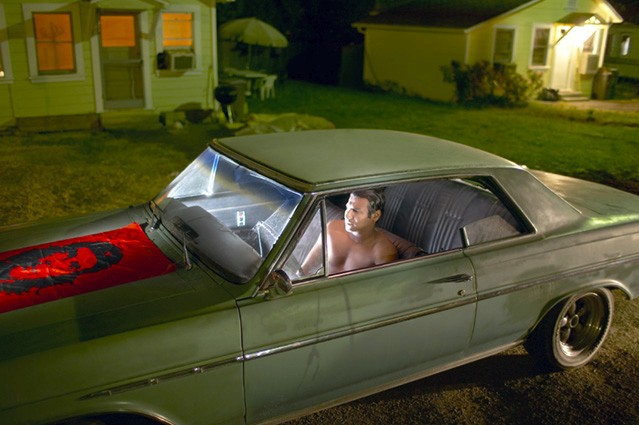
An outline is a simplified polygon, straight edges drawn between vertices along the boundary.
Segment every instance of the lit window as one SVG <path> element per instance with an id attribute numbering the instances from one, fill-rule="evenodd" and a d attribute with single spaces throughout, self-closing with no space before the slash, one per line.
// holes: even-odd
<path id="1" fill-rule="evenodd" d="M 67 3 L 22 3 L 29 75 L 30 81 L 35 82 L 70 81 L 77 81 L 85 78 L 80 21 L 80 2 L 71 2 Z"/>
<path id="2" fill-rule="evenodd" d="M 135 28 L 135 17 L 131 15 L 104 15 L 100 17 L 101 37 L 102 47 L 135 47 L 136 43 Z"/>
<path id="3" fill-rule="evenodd" d="M 193 13 L 182 13 L 166 12 L 162 14 L 162 44 L 164 48 L 193 48 Z"/>
<path id="4" fill-rule="evenodd" d="M 495 45 L 493 61 L 496 63 L 511 63 L 513 59 L 514 37 L 515 32 L 514 29 L 496 29 L 495 36 Z"/>
<path id="5" fill-rule="evenodd" d="M 550 28 L 535 28 L 534 35 L 531 59 L 531 66 L 547 66 L 548 60 L 548 55 L 550 35 Z"/>
<path id="6" fill-rule="evenodd" d="M 48 74 L 71 73 L 75 72 L 75 68 L 74 47 L 70 13 L 32 13 L 33 20 L 38 73 L 41 75 Z"/>
<path id="7" fill-rule="evenodd" d="M 631 39 L 630 35 L 626 34 L 623 34 L 621 38 L 620 49 L 620 53 L 622 56 L 626 56 L 629 54 L 630 50 L 630 43 Z"/>

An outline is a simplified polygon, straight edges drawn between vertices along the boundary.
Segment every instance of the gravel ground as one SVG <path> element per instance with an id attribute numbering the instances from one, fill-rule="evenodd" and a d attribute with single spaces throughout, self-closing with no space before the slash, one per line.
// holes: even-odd
<path id="1" fill-rule="evenodd" d="M 615 293 L 615 315 L 612 328 L 598 356 L 588 365 L 580 369 L 557 373 L 546 373 L 538 371 L 534 363 L 523 348 L 519 347 L 486 359 L 359 400 L 310 415 L 287 423 L 287 425 L 354 424 L 509 424 L 607 424 L 622 425 L 639 424 L 639 300 L 630 301 Z"/>

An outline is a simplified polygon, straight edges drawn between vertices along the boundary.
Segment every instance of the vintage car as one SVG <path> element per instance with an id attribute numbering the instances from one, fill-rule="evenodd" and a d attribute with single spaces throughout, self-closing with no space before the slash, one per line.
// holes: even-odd
<path id="1" fill-rule="evenodd" d="M 437 138 L 391 131 L 363 130 L 323 130 L 217 139 L 149 204 L 94 216 L 4 228 L 0 235 L 0 421 L 4 425 L 39 424 L 183 424 L 196 425 L 277 422 L 354 399 L 486 357 L 521 344 L 546 367 L 557 370 L 584 366 L 597 354 L 612 324 L 614 290 L 634 299 L 639 293 L 639 197 L 590 182 L 527 169 L 488 153 Z M 355 269 L 331 270 L 326 231 L 327 223 L 343 219 L 350 192 L 364 189 L 383 191 L 386 203 L 374 229 L 395 245 L 397 260 Z M 310 270 L 302 266 L 314 246 L 320 246 L 320 262 Z"/>

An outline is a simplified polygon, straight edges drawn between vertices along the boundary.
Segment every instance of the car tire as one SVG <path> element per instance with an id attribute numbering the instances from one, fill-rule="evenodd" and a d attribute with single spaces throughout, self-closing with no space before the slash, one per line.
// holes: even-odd
<path id="1" fill-rule="evenodd" d="M 538 362 L 544 369 L 554 371 L 572 369 L 584 366 L 594 358 L 602 345 L 609 331 L 612 321 L 614 310 L 614 299 L 611 292 L 605 288 L 596 288 L 572 296 L 566 301 L 555 306 L 542 320 L 529 337 L 525 343 L 526 349 Z"/>

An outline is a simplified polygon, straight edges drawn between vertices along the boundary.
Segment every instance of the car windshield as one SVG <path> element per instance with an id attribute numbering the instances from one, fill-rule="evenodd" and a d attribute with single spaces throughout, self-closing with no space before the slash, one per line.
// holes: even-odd
<path id="1" fill-rule="evenodd" d="M 284 230 L 301 199 L 302 195 L 237 163 L 209 147 L 154 199 L 154 209 L 162 224 L 191 252 L 196 254 L 198 258 L 229 280 L 235 283 L 244 283 L 252 278 Z"/>

